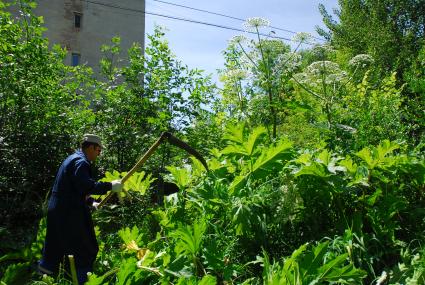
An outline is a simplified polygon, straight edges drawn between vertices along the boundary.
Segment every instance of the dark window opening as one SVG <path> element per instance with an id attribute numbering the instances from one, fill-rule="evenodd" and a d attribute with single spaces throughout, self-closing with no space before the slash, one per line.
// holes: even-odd
<path id="1" fill-rule="evenodd" d="M 82 15 L 77 13 L 74 13 L 74 25 L 76 28 L 80 28 L 81 26 L 81 21 Z"/>
<path id="2" fill-rule="evenodd" d="M 71 64 L 73 66 L 78 66 L 80 63 L 80 54 L 76 53 L 72 53 Z"/>

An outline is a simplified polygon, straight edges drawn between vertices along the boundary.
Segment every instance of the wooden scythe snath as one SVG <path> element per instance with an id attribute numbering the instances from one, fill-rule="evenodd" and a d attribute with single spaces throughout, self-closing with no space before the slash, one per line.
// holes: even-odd
<path id="1" fill-rule="evenodd" d="M 149 158 L 162 142 L 167 141 L 171 144 L 180 148 L 192 155 L 200 161 L 208 172 L 208 166 L 204 158 L 194 149 L 185 142 L 179 139 L 168 132 L 163 132 L 159 138 L 140 159 L 126 175 L 122 178 L 121 182 L 124 183 L 132 176 L 141 165 L 145 163 L 148 158 Z M 105 198 L 100 202 L 97 208 L 102 207 L 112 196 L 113 192 L 109 192 Z"/>

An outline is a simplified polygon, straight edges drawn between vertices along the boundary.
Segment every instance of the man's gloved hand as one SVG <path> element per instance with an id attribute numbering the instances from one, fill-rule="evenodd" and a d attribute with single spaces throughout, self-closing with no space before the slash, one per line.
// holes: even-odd
<path id="1" fill-rule="evenodd" d="M 121 181 L 122 180 L 115 180 L 110 183 L 112 183 L 112 187 L 111 191 L 114 192 L 118 193 L 122 191 L 123 187 L 123 185 Z"/>

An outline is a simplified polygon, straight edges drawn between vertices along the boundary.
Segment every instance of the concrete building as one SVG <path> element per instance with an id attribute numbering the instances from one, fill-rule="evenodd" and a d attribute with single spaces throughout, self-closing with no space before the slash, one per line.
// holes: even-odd
<path id="1" fill-rule="evenodd" d="M 68 53 L 64 63 L 71 65 L 77 65 L 86 64 L 94 69 L 95 74 L 99 71 L 99 62 L 102 56 L 100 51 L 102 44 L 110 44 L 112 37 L 119 36 L 121 39 L 121 51 L 120 58 L 125 60 L 127 57 L 127 51 L 135 41 L 144 48 L 145 20 L 145 0 L 120 0 L 120 1 L 108 0 L 37 0 L 38 5 L 34 12 L 37 16 L 43 16 L 46 28 L 45 35 L 50 40 L 50 45 L 55 44 L 59 44 L 67 49 Z"/>

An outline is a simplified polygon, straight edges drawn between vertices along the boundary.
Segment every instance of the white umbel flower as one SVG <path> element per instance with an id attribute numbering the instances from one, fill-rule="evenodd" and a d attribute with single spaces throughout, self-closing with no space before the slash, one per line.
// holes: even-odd
<path id="1" fill-rule="evenodd" d="M 230 44 L 241 44 L 247 41 L 247 38 L 245 36 L 241 35 L 235 35 L 237 36 L 233 36 L 229 41 Z"/>
<path id="2" fill-rule="evenodd" d="M 246 71 L 239 69 L 229 69 L 225 74 L 225 76 L 229 79 L 236 81 L 242 80 L 247 78 L 248 75 Z"/>
<path id="3" fill-rule="evenodd" d="M 291 40 L 294 42 L 299 43 L 303 43 L 310 42 L 312 39 L 312 35 L 310 33 L 304 32 L 299 32 L 301 33 L 297 33 Z"/>
<path id="4" fill-rule="evenodd" d="M 367 54 L 359 54 L 355 56 L 349 61 L 349 65 L 353 67 L 361 67 L 363 68 L 369 66 L 374 63 L 374 61 L 373 57 Z"/>
<path id="5" fill-rule="evenodd" d="M 272 71 L 274 75 L 286 75 L 290 74 L 299 68 L 301 64 L 301 57 L 302 56 L 297 53 L 291 52 L 290 52 L 279 55 L 276 61 L 276 65 L 274 66 Z"/>
<path id="6" fill-rule="evenodd" d="M 254 31 L 262 27 L 266 27 L 270 26 L 270 21 L 266 19 L 258 17 L 254 17 L 252 18 L 248 18 L 244 24 L 243 25 L 244 29 L 248 31 Z"/>

